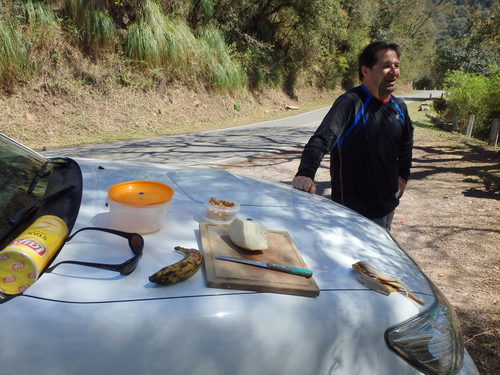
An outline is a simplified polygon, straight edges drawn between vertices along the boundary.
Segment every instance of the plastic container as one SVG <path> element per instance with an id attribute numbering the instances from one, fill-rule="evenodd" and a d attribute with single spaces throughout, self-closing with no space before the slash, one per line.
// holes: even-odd
<path id="1" fill-rule="evenodd" d="M 211 222 L 220 223 L 228 223 L 232 221 L 236 216 L 239 211 L 240 207 L 238 203 L 233 202 L 221 199 L 217 199 L 212 196 L 205 204 L 205 219 Z"/>
<path id="2" fill-rule="evenodd" d="M 68 228 L 65 222 L 58 217 L 50 215 L 45 215 L 38 218 L 24 231 L 0 252 L 0 291 L 6 294 L 18 294 L 23 292 L 37 280 L 40 274 L 61 247 L 68 234 Z"/>
<path id="3" fill-rule="evenodd" d="M 174 190 L 169 186 L 162 183 L 151 181 L 128 181 L 112 186 L 108 191 L 108 203 L 110 210 L 111 222 L 111 226 L 116 229 L 124 231 L 145 234 L 156 232 L 164 226 L 167 207 L 174 194 Z"/>

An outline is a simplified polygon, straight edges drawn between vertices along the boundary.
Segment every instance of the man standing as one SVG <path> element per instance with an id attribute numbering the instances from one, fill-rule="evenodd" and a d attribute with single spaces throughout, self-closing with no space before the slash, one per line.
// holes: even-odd
<path id="1" fill-rule="evenodd" d="M 394 211 L 404 191 L 410 172 L 413 141 L 413 127 L 404 101 L 391 95 L 396 88 L 396 82 L 400 75 L 400 51 L 398 45 L 381 42 L 374 42 L 366 47 L 359 57 L 358 70 L 361 85 L 348 91 L 337 99 L 314 134 L 307 143 L 303 151 L 298 171 L 292 182 L 293 187 L 315 194 L 316 190 L 314 177 L 323 157 L 327 152 L 331 152 L 331 161 L 330 170 L 333 200 L 354 210 L 390 231 Z"/>

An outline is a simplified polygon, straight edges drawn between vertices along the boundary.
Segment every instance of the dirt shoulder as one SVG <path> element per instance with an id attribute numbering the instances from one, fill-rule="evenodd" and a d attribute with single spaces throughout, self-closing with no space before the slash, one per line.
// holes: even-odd
<path id="1" fill-rule="evenodd" d="M 498 183 L 500 172 L 500 154 L 498 149 L 484 148 L 467 141 L 459 135 L 438 132 L 423 128 L 416 128 L 412 176 L 400 205 L 396 212 L 391 233 L 395 238 L 446 296 L 456 310 L 461 322 L 466 347 L 483 375 L 495 375 L 500 371 L 500 337 L 500 260 L 499 253 L 500 233 L 500 191 Z M 245 162 L 224 166 L 228 171 L 244 175 L 264 178 L 289 184 L 298 166 L 301 150 L 290 150 L 280 154 L 269 155 Z M 325 158 L 316 177 L 319 193 L 326 196 L 330 195 L 328 162 Z"/>
<path id="2" fill-rule="evenodd" d="M 0 96 L 0 110 L 1 126 L 0 131 L 33 149 L 44 150 L 67 146 L 146 138 L 177 134 L 182 134 L 224 128 L 287 116 L 325 106 L 330 105 L 338 95 L 338 91 L 319 90 L 309 87 L 297 89 L 298 99 L 293 101 L 277 88 L 259 92 L 221 93 L 207 92 L 201 88 L 197 89 L 173 86 L 146 91 L 134 89 L 108 87 L 104 88 L 80 88 L 69 85 L 62 87 L 44 84 L 20 92 L 10 96 Z"/>

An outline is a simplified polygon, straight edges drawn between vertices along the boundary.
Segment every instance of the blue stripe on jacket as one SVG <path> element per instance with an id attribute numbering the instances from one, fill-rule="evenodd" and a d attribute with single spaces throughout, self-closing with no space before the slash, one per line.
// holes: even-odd
<path id="1" fill-rule="evenodd" d="M 366 88 L 362 84 L 361 87 L 365 92 L 367 94 L 367 98 L 365 100 L 361 109 L 356 116 L 352 124 L 342 135 L 337 142 L 339 149 L 341 148 L 343 143 L 344 139 L 352 133 L 357 127 L 361 128 L 367 121 L 367 116 L 365 119 L 364 116 L 367 108 L 372 98 L 372 96 Z M 362 124 L 359 120 L 363 119 Z"/>

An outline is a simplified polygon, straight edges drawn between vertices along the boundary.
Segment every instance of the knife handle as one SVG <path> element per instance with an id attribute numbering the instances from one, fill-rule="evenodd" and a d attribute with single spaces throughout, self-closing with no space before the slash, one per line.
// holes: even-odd
<path id="1" fill-rule="evenodd" d="M 295 267 L 285 265 L 270 263 L 267 264 L 267 265 L 269 269 L 276 270 L 274 271 L 279 271 L 291 274 L 306 277 L 304 278 L 309 278 L 313 275 L 312 271 Z"/>

